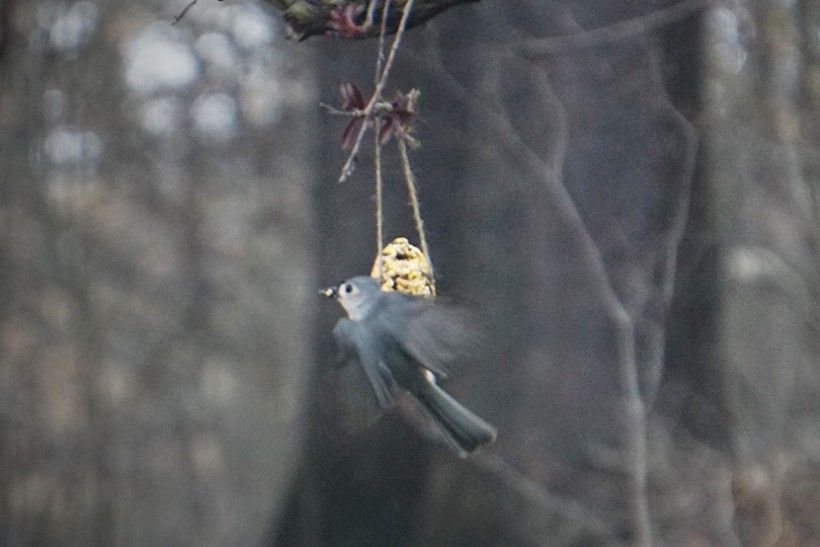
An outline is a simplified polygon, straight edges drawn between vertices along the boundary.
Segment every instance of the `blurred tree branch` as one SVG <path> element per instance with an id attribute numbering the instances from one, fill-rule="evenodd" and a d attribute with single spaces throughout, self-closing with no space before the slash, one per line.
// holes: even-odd
<path id="1" fill-rule="evenodd" d="M 721 5 L 725 0 L 683 0 L 667 8 L 655 10 L 643 16 L 630 19 L 602 27 L 570 34 L 523 40 L 514 46 L 525 55 L 535 58 L 545 56 L 559 54 L 578 49 L 591 48 L 633 38 L 691 16 L 705 9 Z"/>
<path id="2" fill-rule="evenodd" d="M 562 220 L 574 228 L 577 241 L 587 258 L 588 264 L 598 281 L 597 287 L 599 295 L 609 311 L 609 318 L 615 330 L 623 394 L 623 410 L 627 432 L 626 453 L 619 466 L 631 475 L 632 530 L 635 545 L 651 546 L 651 529 L 646 488 L 647 463 L 645 406 L 639 390 L 638 367 L 635 352 L 635 333 L 632 319 L 615 292 L 600 251 L 587 228 L 575 204 L 560 180 L 560 167 L 546 163 L 532 149 L 509 122 L 482 103 L 477 97 L 453 78 L 447 78 L 442 81 L 463 99 L 464 104 L 470 105 L 476 114 L 493 127 L 490 133 L 506 146 L 523 152 L 535 180 L 540 180 L 556 205 Z M 414 57 L 418 62 L 437 63 L 442 74 L 447 74 L 436 52 L 430 51 L 428 55 Z M 555 161 L 560 163 L 560 145 Z"/>
<path id="3" fill-rule="evenodd" d="M 366 38 L 379 36 L 380 28 L 372 23 L 377 17 L 381 17 L 382 10 L 386 3 L 382 0 L 376 0 L 369 3 L 365 0 L 357 0 L 348 3 L 337 0 L 264 0 L 280 10 L 289 26 L 293 37 L 302 40 L 318 34 L 340 34 L 350 38 Z M 419 0 L 414 8 L 412 17 L 406 21 L 406 28 L 410 29 L 423 23 L 454 6 L 477 2 L 481 0 Z M 402 25 L 400 17 L 391 13 L 386 21 L 388 33 L 397 32 Z M 339 17 L 344 18 L 350 33 L 343 32 L 336 24 Z M 412 0 L 396 0 L 395 5 L 402 8 Z"/>

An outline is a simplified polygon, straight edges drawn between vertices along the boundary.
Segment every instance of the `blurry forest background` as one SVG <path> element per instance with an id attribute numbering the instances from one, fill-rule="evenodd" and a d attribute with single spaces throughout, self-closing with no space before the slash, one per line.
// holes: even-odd
<path id="1" fill-rule="evenodd" d="M 499 428 L 498 441 L 471 459 L 459 460 L 398 409 L 361 431 L 350 427 L 342 374 L 333 370 L 330 331 L 341 309 L 318 298 L 317 289 L 369 270 L 374 254 L 373 178 L 368 144 L 354 177 L 341 186 L 335 181 L 346 154 L 337 147 L 344 121 L 320 112 L 318 101 L 338 104 L 341 81 L 370 90 L 376 42 L 322 38 L 290 43 L 274 8 L 255 0 L 200 1 L 176 27 L 169 24 L 186 0 L 0 0 L 0 545 L 279 545 L 283 546 L 612 545 L 637 541 L 635 499 L 646 496 L 654 545 L 820 545 L 820 365 L 818 361 L 818 260 L 820 169 L 820 0 L 781 2 L 729 0 L 488 0 L 454 8 L 406 35 L 387 93 L 418 87 L 422 92 L 413 159 L 440 292 L 480 314 L 491 342 L 481 360 L 456 372 L 447 389 Z M 386 147 L 387 236 L 413 235 L 395 149 Z M 642 469 L 648 475 L 645 490 L 633 488 Z"/>

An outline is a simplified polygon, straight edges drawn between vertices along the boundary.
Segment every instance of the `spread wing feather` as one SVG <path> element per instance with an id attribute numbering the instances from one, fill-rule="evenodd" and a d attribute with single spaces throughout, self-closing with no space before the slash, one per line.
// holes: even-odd
<path id="1" fill-rule="evenodd" d="M 402 296 L 401 302 L 396 298 L 395 305 L 400 305 L 406 308 L 406 313 L 394 314 L 394 317 L 401 317 L 402 321 L 390 321 L 388 317 L 382 322 L 389 332 L 415 361 L 441 378 L 447 378 L 452 364 L 468 359 L 476 353 L 479 337 L 469 317 L 463 310 L 431 301 L 408 298 Z"/>
<path id="2" fill-rule="evenodd" d="M 395 386 L 395 382 L 389 370 L 377 354 L 378 346 L 371 333 L 361 325 L 343 317 L 337 323 L 334 329 L 333 334 L 343 360 L 348 362 L 352 360 L 356 361 L 361 365 L 377 399 L 379 406 L 386 409 L 392 402 Z"/>

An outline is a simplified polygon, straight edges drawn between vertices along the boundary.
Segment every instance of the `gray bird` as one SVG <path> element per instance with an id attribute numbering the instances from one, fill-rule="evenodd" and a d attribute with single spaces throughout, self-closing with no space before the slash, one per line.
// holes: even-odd
<path id="1" fill-rule="evenodd" d="M 337 299 L 349 317 L 339 319 L 333 331 L 342 364 L 354 361 L 362 367 L 380 407 L 384 409 L 390 406 L 395 395 L 403 390 L 414 396 L 429 413 L 455 451 L 463 458 L 483 444 L 491 442 L 497 437 L 495 428 L 471 412 L 438 386 L 438 380 L 447 378 L 449 365 L 467 356 L 475 339 L 463 313 L 456 309 L 436 303 L 431 299 L 410 296 L 402 293 L 381 291 L 374 278 L 360 276 L 348 280 L 336 287 L 323 290 L 325 296 Z"/>

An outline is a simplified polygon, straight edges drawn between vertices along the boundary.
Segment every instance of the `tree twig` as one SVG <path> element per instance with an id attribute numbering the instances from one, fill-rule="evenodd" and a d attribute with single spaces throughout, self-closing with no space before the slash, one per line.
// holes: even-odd
<path id="1" fill-rule="evenodd" d="M 375 73 L 375 84 L 377 87 L 382 75 L 382 69 L 385 59 L 384 49 L 387 32 L 387 24 L 390 8 L 391 10 L 391 0 L 385 0 L 385 6 L 384 4 L 379 39 L 378 50 Z"/>
<path id="2" fill-rule="evenodd" d="M 171 24 L 175 25 L 181 21 L 192 7 L 199 1 L 197 0 L 190 0 L 189 2 L 182 10 L 178 15 L 173 18 Z"/>
<path id="3" fill-rule="evenodd" d="M 342 169 L 339 179 L 340 183 L 346 181 L 354 171 L 359 151 L 365 134 L 369 126 L 373 121 L 373 113 L 376 106 L 380 100 L 388 79 L 390 71 L 393 65 L 413 7 L 414 0 L 407 0 L 403 12 L 396 34 L 391 46 L 390 51 L 372 97 L 363 112 L 365 121 L 360 128 L 349 155 Z"/>
<path id="4" fill-rule="evenodd" d="M 365 19 L 364 28 L 369 30 L 373 26 L 375 17 L 375 13 L 378 0 L 369 0 L 368 6 Z"/>

